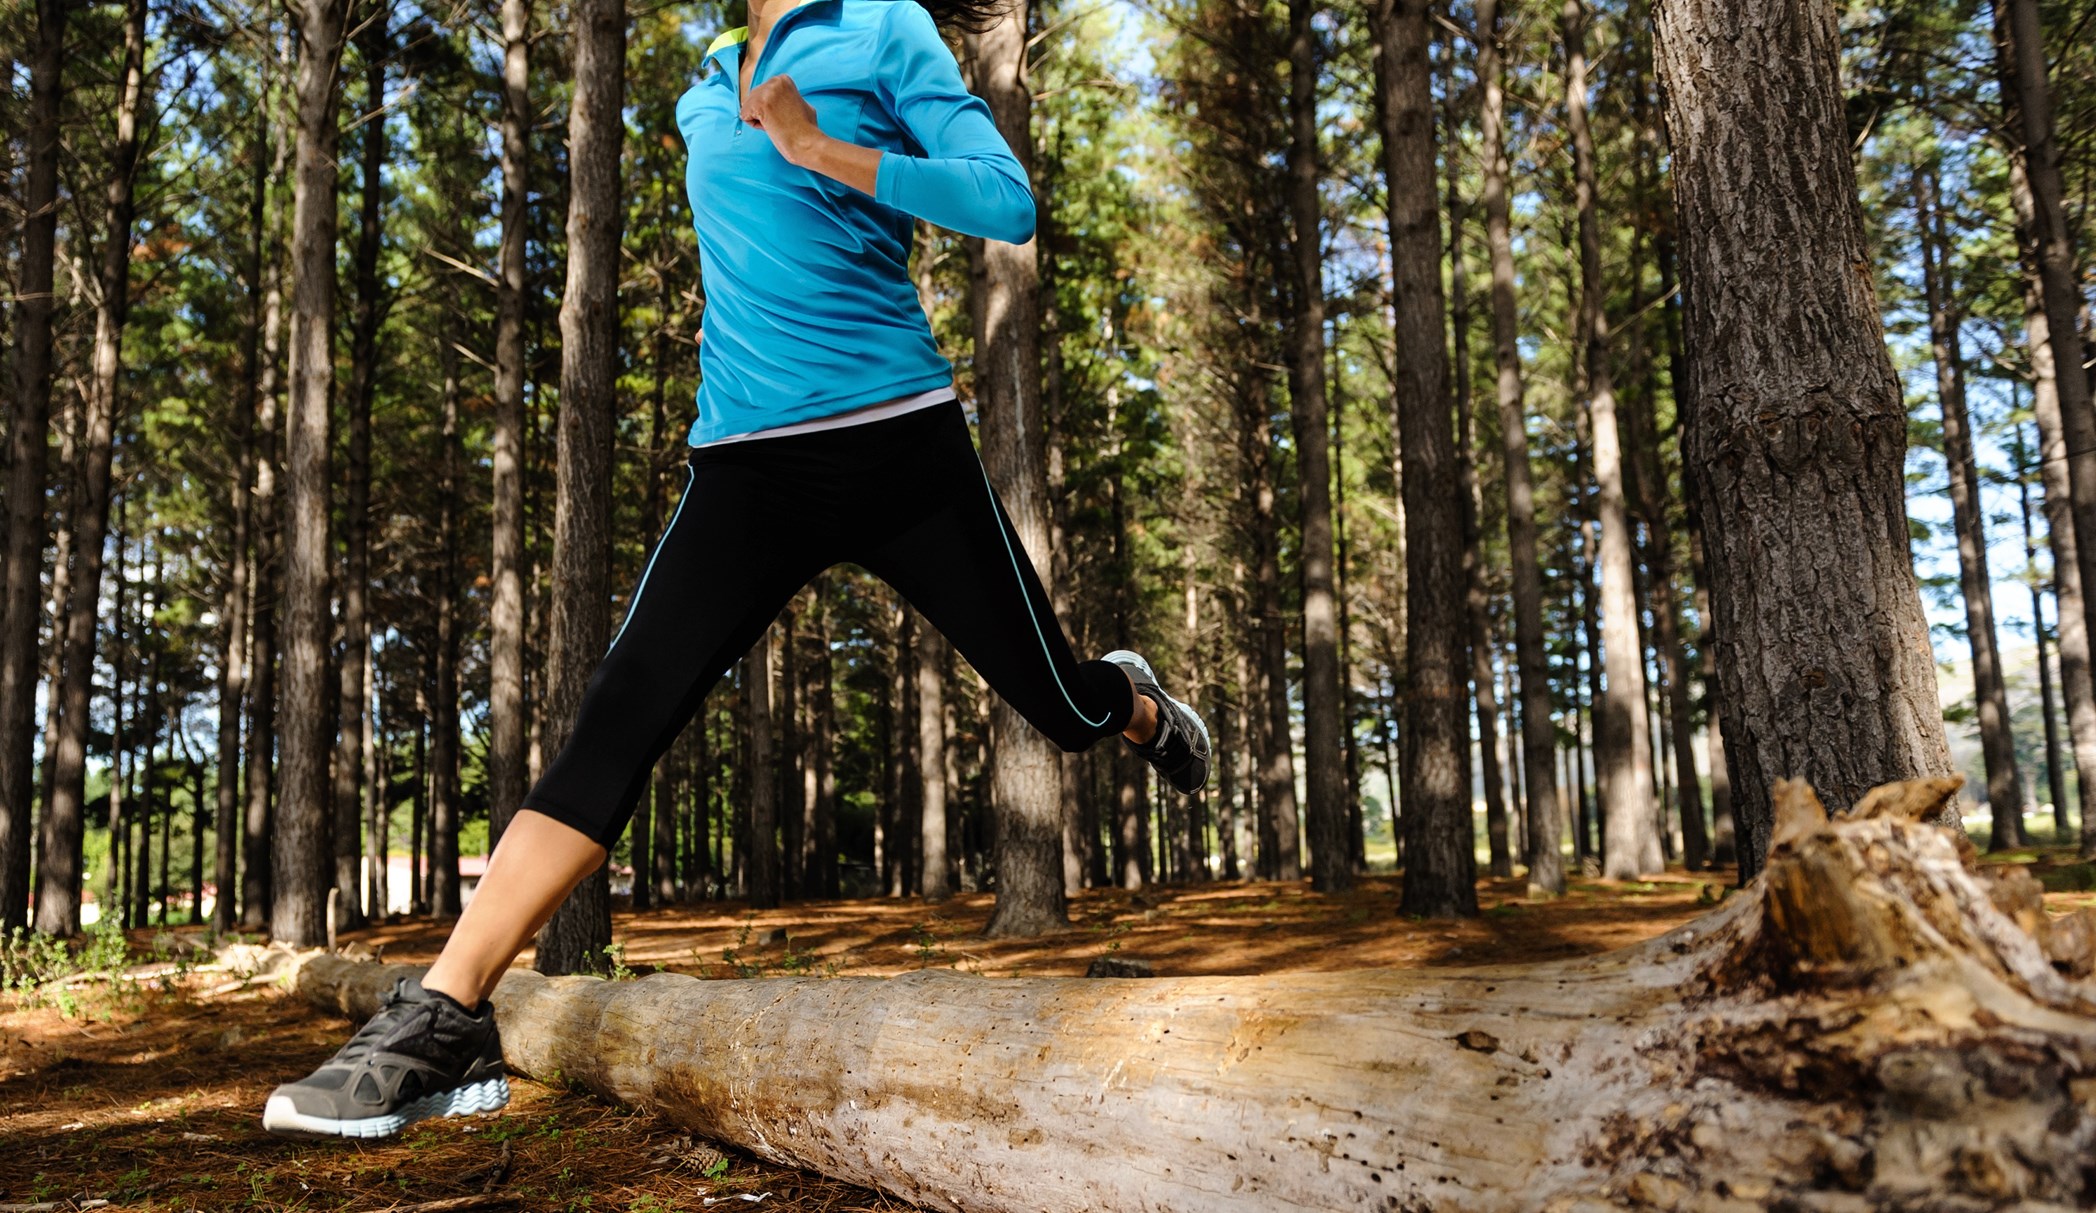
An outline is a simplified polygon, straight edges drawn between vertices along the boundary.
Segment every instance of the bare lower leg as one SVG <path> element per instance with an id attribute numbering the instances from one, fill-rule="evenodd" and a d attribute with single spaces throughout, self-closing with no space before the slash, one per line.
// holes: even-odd
<path id="1" fill-rule="evenodd" d="M 505 829 L 470 903 L 455 925 L 438 958 L 421 981 L 425 989 L 446 994 L 472 1009 L 492 990 L 515 957 L 537 933 L 576 884 L 605 861 L 607 850 L 579 831 L 537 811 L 521 809 Z"/>
<path id="2" fill-rule="evenodd" d="M 1134 701 L 1134 707 L 1129 724 L 1122 735 L 1138 745 L 1146 743 L 1155 736 L 1158 726 L 1158 712 L 1156 704 L 1148 696 L 1136 691 L 1131 677 L 1130 686 Z"/>

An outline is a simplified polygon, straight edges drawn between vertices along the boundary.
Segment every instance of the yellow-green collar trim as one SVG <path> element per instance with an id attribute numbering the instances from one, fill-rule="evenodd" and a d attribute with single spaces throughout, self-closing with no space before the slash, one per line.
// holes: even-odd
<path id="1" fill-rule="evenodd" d="M 749 34 L 747 26 L 728 30 L 719 35 L 710 43 L 702 60 L 709 59 L 717 53 L 730 46 L 741 44 L 747 41 Z"/>

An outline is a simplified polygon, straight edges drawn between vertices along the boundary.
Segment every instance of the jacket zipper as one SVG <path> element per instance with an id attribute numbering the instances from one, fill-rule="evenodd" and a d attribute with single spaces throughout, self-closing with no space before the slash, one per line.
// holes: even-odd
<path id="1" fill-rule="evenodd" d="M 766 37 L 763 47 L 752 69 L 749 88 L 753 91 L 761 82 L 759 74 L 785 28 L 798 13 L 813 7 L 823 0 L 809 0 L 797 5 L 779 17 Z M 746 124 L 743 118 L 742 104 L 744 98 L 740 83 L 740 55 L 747 50 L 747 40 L 739 48 L 734 81 L 736 117 L 735 136 L 740 136 Z"/>

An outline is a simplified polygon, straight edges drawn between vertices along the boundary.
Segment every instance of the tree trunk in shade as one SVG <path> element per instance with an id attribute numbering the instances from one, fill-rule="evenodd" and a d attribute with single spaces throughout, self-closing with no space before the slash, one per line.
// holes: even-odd
<path id="1" fill-rule="evenodd" d="M 430 726 L 430 855 L 432 874 L 432 913 L 441 918 L 455 917 L 462 911 L 459 865 L 460 795 L 460 629 L 458 625 L 460 546 L 457 507 L 462 478 L 459 426 L 459 337 L 447 331 L 440 334 L 440 466 L 437 569 L 433 578 L 434 656 Z"/>
<path id="2" fill-rule="evenodd" d="M 2018 491 L 2026 572 L 2031 600 L 2033 629 L 2040 686 L 2040 704 L 2045 740 L 2045 760 L 2048 796 L 2052 804 L 2055 826 L 2055 842 L 2063 842 L 2074 835 L 2065 785 L 2048 630 L 2045 620 L 2043 588 L 2036 575 L 2036 547 L 2028 480 L 2030 452 L 2022 422 L 2016 422 L 2013 454 L 2018 472 Z"/>
<path id="3" fill-rule="evenodd" d="M 747 850 L 744 868 L 747 898 L 752 909 L 773 908 L 780 904 L 782 876 L 778 838 L 779 796 L 778 731 L 773 692 L 773 631 L 768 630 L 750 652 L 746 665 L 750 783 Z"/>
<path id="4" fill-rule="evenodd" d="M 1258 1213 L 1276 1210 L 1669 1210 L 2086 1208 L 2096 1196 L 2086 1161 L 2096 1135 L 2083 1077 L 2096 1067 L 2096 986 L 2087 980 L 2093 911 L 2047 923 L 2033 878 L 1968 866 L 1952 834 L 1912 819 L 1937 810 L 1955 780 L 1896 785 L 1870 796 L 1861 819 L 1831 822 L 1803 784 L 1786 784 L 1767 878 L 1668 935 L 1614 953 L 1524 965 L 1133 980 L 972 976 L 934 969 L 895 977 L 704 981 L 668 972 L 620 982 L 509 972 L 494 994 L 508 1067 L 650 1111 L 684 1130 L 934 1209 L 1019 1213 Z M 286 981 L 312 1004 L 365 1016 L 409 969 L 314 953 L 290 958 Z M 1850 1026 L 1897 1020 L 1896 1039 Z"/>
<path id="5" fill-rule="evenodd" d="M 1568 66 L 1565 84 L 1567 123 L 1573 139 L 1584 322 L 1588 342 L 1584 351 L 1598 513 L 1602 642 L 1599 667 L 1606 680 L 1598 706 L 1596 751 L 1605 829 L 1603 875 L 1616 879 L 1634 879 L 1664 871 L 1652 774 L 1653 756 L 1635 574 L 1634 545 L 1625 487 L 1624 450 L 1609 350 L 1611 332 L 1602 277 L 1594 147 L 1587 115 L 1586 40 L 1587 11 L 1583 0 L 1566 0 L 1560 19 Z"/>
<path id="6" fill-rule="evenodd" d="M 347 458 L 344 480 L 344 557 L 340 616 L 343 635 L 332 786 L 335 886 L 338 890 L 337 930 L 362 928 L 365 918 L 360 893 L 363 852 L 361 835 L 365 721 L 370 696 L 363 677 L 372 630 L 367 608 L 370 556 L 371 425 L 379 327 L 385 306 L 377 273 L 382 241 L 383 170 L 387 152 L 384 92 L 390 11 L 384 4 L 367 16 L 357 39 L 365 71 L 367 119 L 363 122 L 358 240 L 354 257 L 355 307 L 353 320 Z M 454 508 L 447 490 L 445 508 Z"/>
<path id="7" fill-rule="evenodd" d="M 1986 548 L 1984 509 L 1965 394 L 1962 344 L 1959 329 L 1963 319 L 1949 302 L 1957 285 L 1951 280 L 1950 251 L 1937 198 L 1938 166 L 1932 162 L 1916 167 L 1913 178 L 1917 231 L 1943 431 L 1943 441 L 1959 560 L 1960 578 L 1992 823 L 1989 850 L 1998 851 L 2023 846 L 2023 795 L 1999 653 Z"/>
<path id="8" fill-rule="evenodd" d="M 1302 638 L 1305 768 L 1305 812 L 1313 889 L 1341 893 L 1353 887 L 1352 849 L 1346 836 L 1350 820 L 1344 765 L 1336 603 L 1334 587 L 1329 408 L 1324 374 L 1326 314 L 1323 277 L 1320 123 L 1316 110 L 1318 57 L 1314 22 L 1319 0 L 1289 0 L 1289 106 L 1291 138 L 1287 153 L 1294 311 L 1289 328 L 1289 372 L 1294 444 L 1297 458 L 1303 629 Z"/>
<path id="9" fill-rule="evenodd" d="M 609 641 L 610 486 L 617 375 L 619 257 L 623 215 L 620 181 L 627 18 L 623 0 L 578 0 L 573 11 L 572 45 L 574 81 L 568 128 L 570 173 L 567 280 L 560 316 L 562 360 L 559 400 L 556 506 L 546 690 L 547 750 L 555 753 L 570 731 L 585 688 Z M 611 936 L 608 865 L 582 879 L 540 932 L 535 965 L 542 973 L 567 973 L 602 967 Z"/>
<path id="10" fill-rule="evenodd" d="M 56 752 L 51 755 L 51 791 L 38 832 L 35 929 L 55 936 L 79 931 L 83 868 L 86 757 L 91 728 L 90 707 L 101 607 L 100 595 L 111 498 L 111 475 L 120 384 L 122 337 L 128 314 L 141 115 L 149 105 L 145 74 L 147 0 L 127 0 L 122 74 L 105 205 L 106 218 L 89 377 L 70 515 L 73 542 L 71 592 L 61 632 L 64 653 L 62 681 L 53 688 L 53 709 L 58 717 Z M 42 510 L 37 508 L 39 551 L 31 558 L 31 576 L 40 562 Z M 41 503 L 41 486 L 31 499 Z"/>
<path id="11" fill-rule="evenodd" d="M 1521 757 L 1526 815 L 1528 887 L 1530 897 L 1564 892 L 1563 824 L 1556 774 L 1556 742 L 1543 628 L 1533 482 L 1528 448 L 1508 191 L 1510 169 L 1505 147 L 1506 103 L 1503 54 L 1498 27 L 1499 0 L 1479 0 L 1477 7 L 1478 74 L 1482 91 L 1482 201 L 1486 224 L 1502 469 L 1507 496 L 1507 524 L 1521 715 Z"/>
<path id="12" fill-rule="evenodd" d="M 941 900 L 954 892 L 947 847 L 949 801 L 946 773 L 945 641 L 933 628 L 919 628 L 915 656 L 918 744 L 922 758 L 920 895 L 929 900 Z"/>
<path id="13" fill-rule="evenodd" d="M 529 92 L 531 0 L 502 0 L 500 11 L 503 45 L 500 175 L 502 181 L 495 319 L 494 403 L 490 438 L 492 539 L 489 573 L 489 730 L 486 757 L 491 850 L 526 793 L 528 772 L 523 593 L 524 527 L 523 488 L 524 397 L 526 378 L 525 312 L 529 134 L 535 117 Z"/>
<path id="14" fill-rule="evenodd" d="M 1035 241 L 1020 245 L 985 240 L 975 242 L 974 330 L 983 463 L 1026 553 L 1045 579 L 1049 521 L 1040 397 L 1038 265 Z M 1033 936 L 1068 925 L 1061 862 L 1060 751 L 1001 698 L 991 708 L 994 761 L 991 774 L 997 877 L 996 905 L 986 930 L 991 936 Z M 992 28 L 970 38 L 975 89 L 987 103 L 999 129 L 1022 165 L 1032 165 L 1031 88 L 1026 69 L 1029 6 L 1021 0 Z"/>
<path id="15" fill-rule="evenodd" d="M 333 335 L 337 295 L 336 270 L 339 72 L 348 0 L 293 0 L 299 34 L 294 91 L 297 120 L 290 267 L 292 281 L 284 467 L 282 663 L 279 711 L 280 756 L 278 802 L 270 833 L 273 883 L 270 923 L 273 936 L 302 945 L 327 939 L 326 893 L 333 882 L 329 768 L 336 689 L 329 672 L 330 574 L 329 511 L 334 490 L 330 464 L 330 413 L 334 382 Z"/>
<path id="16" fill-rule="evenodd" d="M 1824 0 L 1778 0 L 1748 9 L 1722 0 L 1664 0 L 1655 8 L 1656 47 L 1679 223 L 1689 385 L 1685 451 L 1699 503 L 1715 616 L 1718 686 L 1743 878 L 1760 871 L 1768 853 L 1774 782 L 1792 776 L 1808 779 L 1840 809 L 1883 781 L 1949 773 L 1950 764 L 1927 629 L 1909 557 L 1903 479 L 1907 419 L 1902 392 L 1883 343 L 1881 313 L 1868 276 L 1853 268 L 1868 263 L 1838 71 L 1841 34 L 1834 6 Z"/>
<path id="17" fill-rule="evenodd" d="M 23 136 L 25 163 L 22 228 L 14 311 L 14 396 L 9 409 L 4 599 L 0 599 L 0 935 L 29 924 L 34 787 L 35 689 L 38 678 L 39 604 L 47 527 L 48 441 L 53 370 L 52 327 L 64 38 L 70 0 L 36 0 L 36 34 L 29 61 L 30 90 Z"/>

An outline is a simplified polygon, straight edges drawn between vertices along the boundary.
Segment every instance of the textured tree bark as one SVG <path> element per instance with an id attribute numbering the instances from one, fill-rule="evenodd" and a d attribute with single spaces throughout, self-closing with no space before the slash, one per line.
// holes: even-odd
<path id="1" fill-rule="evenodd" d="M 62 629 L 63 675 L 54 692 L 58 722 L 50 794 L 38 832 L 35 929 L 62 937 L 79 931 L 83 868 L 86 752 L 91 728 L 90 709 L 100 617 L 100 595 L 111 498 L 111 472 L 124 329 L 128 315 L 141 109 L 145 102 L 146 0 L 126 0 L 123 67 L 106 199 L 106 214 L 89 382 L 69 518 L 72 526 L 72 586 Z M 41 485 L 31 499 L 41 502 Z M 42 561 L 32 557 L 32 574 Z M 40 539 L 42 510 L 36 513 Z"/>
<path id="2" fill-rule="evenodd" d="M 2012 158 L 2019 161 L 2028 210 L 2019 218 L 2026 265 L 2034 271 L 2036 300 L 2045 316 L 2047 343 L 2057 360 L 2060 348 L 2077 351 L 2082 299 L 2074 239 L 2067 216 L 2040 17 L 2035 0 L 1991 0 L 1996 53 L 2008 130 L 2021 148 L 2012 148 Z M 2053 376 L 2065 448 L 2068 493 L 2074 525 L 2085 629 L 2096 634 L 2096 604 L 2089 595 L 2096 585 L 2096 529 L 2096 409 L 2092 409 L 2090 378 L 2071 370 L 2082 358 L 2060 359 L 2070 372 Z"/>
<path id="3" fill-rule="evenodd" d="M 295 87 L 297 123 L 291 251 L 292 296 L 289 323 L 289 396 L 286 413 L 279 800 L 270 835 L 273 879 L 270 925 L 273 936 L 297 944 L 317 943 L 327 938 L 326 895 L 332 879 L 329 767 L 335 690 L 328 672 L 330 551 L 328 518 L 332 491 L 329 414 L 334 383 L 333 332 L 336 304 L 337 173 L 339 73 L 348 0 L 293 0 L 299 30 Z"/>
<path id="4" fill-rule="evenodd" d="M 1715 609 L 1720 704 L 1743 877 L 1758 872 L 1768 845 L 1773 782 L 1792 773 L 1810 780 L 1840 807 L 1882 781 L 1949 772 L 1930 646 L 1908 552 L 1903 476 L 1907 417 L 1869 276 L 1838 72 L 1840 37 L 1834 7 L 1823 0 L 1779 0 L 1749 8 L 1718 0 L 1661 0 L 1654 13 L 1678 218 L 1690 378 L 1685 451 L 1698 497 Z"/>
<path id="5" fill-rule="evenodd" d="M 1436 185 L 1431 76 L 1428 60 L 1428 0 L 1377 0 L 1372 16 L 1377 38 L 1376 71 L 1382 121 L 1399 367 L 1395 409 L 1401 456 L 1406 548 L 1406 665 L 1409 678 L 1401 736 L 1405 872 L 1401 908 L 1406 915 L 1476 915 L 1476 872 L 1469 791 L 1465 607 L 1460 511 L 1447 366 L 1447 321 L 1440 275 L 1442 247 Z"/>
<path id="6" fill-rule="evenodd" d="M 1289 0 L 1289 108 L 1291 137 L 1287 152 L 1293 309 L 1290 328 L 1290 395 L 1297 462 L 1303 628 L 1303 669 L 1305 805 L 1312 887 L 1320 892 L 1344 892 L 1353 886 L 1352 850 L 1347 835 L 1350 819 L 1342 744 L 1341 679 L 1334 584 L 1329 405 L 1324 374 L 1326 309 L 1324 296 L 1316 37 L 1313 25 L 1319 0 Z"/>
<path id="7" fill-rule="evenodd" d="M 562 345 L 553 572 L 545 701 L 548 750 L 557 750 L 570 730 L 589 677 L 606 649 L 609 636 L 610 485 L 617 374 L 619 253 L 623 216 L 620 181 L 627 18 L 624 0 L 577 0 L 573 20 L 574 91 L 569 114 L 570 197 L 567 220 L 568 270 L 560 321 Z M 610 940 L 608 869 L 603 866 L 581 881 L 540 933 L 535 959 L 540 972 L 565 973 L 598 967 Z"/>
<path id="8" fill-rule="evenodd" d="M 1491 596 L 1485 573 L 1481 543 L 1482 501 L 1476 463 L 1476 441 L 1471 394 L 1469 293 L 1464 238 L 1468 212 L 1459 187 L 1460 171 L 1453 159 L 1445 181 L 1449 222 L 1449 308 L 1454 335 L 1452 379 L 1456 410 L 1456 453 L 1461 512 L 1466 619 L 1472 713 L 1478 727 L 1478 752 L 1485 802 L 1490 876 L 1508 879 L 1513 873 L 1504 776 L 1498 742 L 1498 709 L 1490 611 Z M 1461 127 L 1453 86 L 1444 89 L 1443 130 L 1452 141 Z M 1453 38 L 1446 43 L 1448 64 L 1454 61 Z"/>
<path id="9" fill-rule="evenodd" d="M 1587 337 L 1584 353 L 1599 528 L 1600 619 L 1603 645 L 1598 665 L 1606 680 L 1598 705 L 1596 754 L 1604 825 L 1603 876 L 1633 880 L 1665 869 L 1654 807 L 1651 734 L 1647 726 L 1647 693 L 1635 579 L 1635 562 L 1624 475 L 1624 450 L 1609 349 L 1611 332 L 1602 280 L 1594 147 L 1588 120 L 1586 53 L 1587 10 L 1582 0 L 1565 0 L 1559 21 L 1567 59 L 1565 90 L 1567 124 L 1573 142 L 1584 325 Z"/>
<path id="10" fill-rule="evenodd" d="M 2039 281 L 2036 208 L 2025 169 L 2026 158 L 2019 144 L 2010 148 L 2009 163 L 2012 202 L 2017 216 L 2019 258 L 2025 282 L 2025 336 L 2033 378 L 2032 411 L 2038 434 L 2040 480 L 2043 487 L 2042 508 L 2047 520 L 2047 541 L 2052 556 L 2061 680 L 2077 774 L 2077 794 L 2096 780 L 2096 674 L 2091 662 L 2088 616 L 2085 609 L 2076 523 L 2071 501 L 2068 442 L 2062 420 L 2056 363 L 2050 325 Z M 2082 842 L 2085 852 L 2096 834 L 2084 828 Z"/>
<path id="11" fill-rule="evenodd" d="M 2044 749 L 2048 796 L 2053 806 L 2056 839 L 2065 840 L 2073 835 L 2059 739 L 2057 704 L 2045 616 L 2043 586 L 2036 576 L 2036 550 L 2028 477 L 2029 451 L 2020 420 L 2016 425 L 2013 453 L 2018 471 L 2017 482 L 2026 568 L 2030 575 L 2028 588 L 2031 596 L 2033 631 L 2040 684 L 2040 704 L 2045 740 Z"/>
<path id="12" fill-rule="evenodd" d="M 2005 850 L 2023 845 L 2023 794 L 2011 728 L 1992 602 L 1992 581 L 1987 561 L 1984 513 L 1965 394 L 1962 348 L 1958 330 L 1961 320 L 1948 301 L 1955 287 L 1947 280 L 1949 249 L 1937 200 L 1936 164 L 1918 165 L 1913 176 L 1917 229 L 1935 370 L 1967 628 L 1992 823 L 1989 850 Z"/>
<path id="13" fill-rule="evenodd" d="M 0 934 L 28 925 L 34 795 L 34 690 L 38 679 L 39 599 L 47 524 L 46 500 L 52 379 L 52 325 L 63 55 L 69 0 L 36 0 L 36 39 L 29 58 L 30 90 L 23 143 L 25 164 L 20 262 L 16 274 L 14 398 L 10 405 L 4 597 L 0 602 L 0 744 Z"/>
<path id="14" fill-rule="evenodd" d="M 354 256 L 355 308 L 352 323 L 347 454 L 344 478 L 344 553 L 340 602 L 343 641 L 332 777 L 334 877 L 338 931 L 360 928 L 366 920 L 360 894 L 363 859 L 362 830 L 362 777 L 365 769 L 364 726 L 370 703 L 363 669 L 372 638 L 367 606 L 370 556 L 371 417 L 375 389 L 378 329 L 385 307 L 377 272 L 382 243 L 383 172 L 387 149 L 384 95 L 391 9 L 383 3 L 367 16 L 356 39 L 364 66 L 366 115 L 362 128 L 358 239 Z M 448 488 L 441 506 L 454 509 Z"/>
<path id="15" fill-rule="evenodd" d="M 215 803 L 215 898 L 212 917 L 214 931 L 229 934 L 237 923 L 238 862 L 241 836 L 240 807 L 241 709 L 247 683 L 249 609 L 251 604 L 249 561 L 256 423 L 262 374 L 260 363 L 264 304 L 269 128 L 267 104 L 256 108 L 256 137 L 250 149 L 253 176 L 249 210 L 249 264 L 245 267 L 250 319 L 243 336 L 244 398 L 234 417 L 235 474 L 230 497 L 230 532 L 222 607 Z"/>
<path id="16" fill-rule="evenodd" d="M 977 240 L 974 313 L 982 459 L 1021 543 L 1045 579 L 1048 513 L 1041 409 L 1037 248 L 1033 240 L 1021 245 Z M 991 708 L 994 760 L 991 776 L 997 874 L 996 906 L 986 929 L 991 936 L 1032 936 L 1067 925 L 1063 880 L 1059 750 L 1000 698 Z M 974 88 L 988 105 L 1000 131 L 1023 166 L 1032 165 L 1031 89 L 1026 70 L 1029 6 L 1021 0 L 993 28 L 971 38 Z"/>
<path id="17" fill-rule="evenodd" d="M 952 873 L 947 853 L 948 793 L 946 780 L 945 677 L 945 641 L 933 628 L 920 628 L 914 649 L 917 708 L 918 745 L 922 756 L 920 895 L 927 900 L 942 900 L 953 893 Z"/>
<path id="18" fill-rule="evenodd" d="M 460 691 L 459 676 L 461 633 L 458 617 L 461 550 L 457 504 L 462 482 L 459 424 L 459 336 L 449 331 L 448 320 L 440 331 L 438 358 L 441 373 L 439 431 L 438 540 L 437 565 L 432 580 L 434 650 L 430 726 L 430 844 L 432 911 L 440 918 L 457 917 L 463 910 L 458 858 L 461 817 Z M 454 304 L 453 315 L 464 309 Z"/>
<path id="19" fill-rule="evenodd" d="M 1975 872 L 1957 836 L 1912 817 L 1939 811 L 1955 779 L 1879 788 L 1833 824 L 1803 784 L 1784 783 L 1766 875 L 1701 919 L 1642 945 L 1607 955 L 1525 966 L 1153 980 L 991 979 L 930 970 L 902 977 L 704 981 L 663 973 L 627 983 L 511 972 L 494 993 L 508 1065 L 647 1108 L 694 1132 L 938 1209 L 1084 1213 L 1333 1209 L 1592 1210 L 1650 1208 L 1736 1213 L 1765 1208 L 1920 1210 L 2083 1207 L 2096 1193 L 2085 1159 L 2096 1144 L 2096 986 L 2087 981 L 2093 912 L 2046 921 L 2035 882 L 2017 868 Z M 404 968 L 314 955 L 288 979 L 309 1000 L 365 1015 Z"/>
<path id="20" fill-rule="evenodd" d="M 523 593 L 524 525 L 522 460 L 525 418 L 526 351 L 524 330 L 529 142 L 534 116 L 529 92 L 531 0 L 501 0 L 503 51 L 500 173 L 502 182 L 496 299 L 494 402 L 490 442 L 492 531 L 491 536 L 489 630 L 489 733 L 486 756 L 491 850 L 526 793 L 528 772 Z"/>
<path id="21" fill-rule="evenodd" d="M 1480 0 L 1476 8 L 1478 76 L 1481 83 L 1482 203 L 1486 222 L 1497 399 L 1500 423 L 1502 468 L 1507 495 L 1507 524 L 1521 715 L 1521 759 L 1526 806 L 1528 887 L 1531 897 L 1564 892 L 1563 832 L 1555 763 L 1556 742 L 1543 631 L 1533 483 L 1528 450 L 1508 193 L 1509 164 L 1505 149 L 1506 102 L 1498 0 Z"/>

